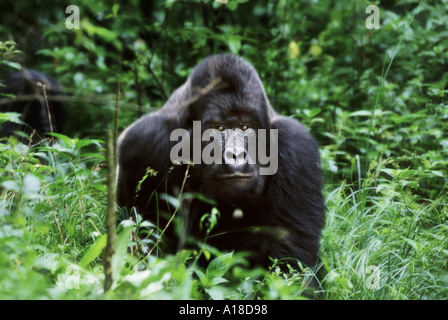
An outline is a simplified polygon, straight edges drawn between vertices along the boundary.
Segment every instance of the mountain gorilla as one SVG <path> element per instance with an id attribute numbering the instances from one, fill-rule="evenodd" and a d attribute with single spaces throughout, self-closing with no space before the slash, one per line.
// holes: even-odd
<path id="1" fill-rule="evenodd" d="M 2 81 L 6 87 L 0 87 L 0 93 L 15 94 L 15 99 L 5 105 L 0 106 L 0 112 L 17 112 L 21 114 L 21 119 L 26 125 L 19 125 L 15 123 L 9 122 L 4 123 L 1 128 L 1 136 L 7 136 L 12 134 L 16 131 L 24 131 L 30 134 L 35 129 L 38 136 L 46 132 L 61 132 L 65 119 L 65 105 L 59 101 L 52 100 L 52 97 L 62 95 L 59 85 L 55 80 L 37 71 L 24 69 L 24 70 L 11 73 Z M 45 87 L 47 102 L 43 93 L 43 86 Z"/>
<path id="2" fill-rule="evenodd" d="M 267 265 L 269 257 L 281 259 L 291 264 L 293 268 L 299 269 L 297 260 L 308 266 L 314 266 L 318 261 L 319 239 L 324 220 L 324 212 L 319 151 L 314 139 L 298 121 L 277 114 L 270 105 L 259 77 L 253 66 L 241 58 L 230 55 L 218 55 L 206 59 L 196 66 L 184 85 L 177 89 L 161 109 L 143 117 L 127 128 L 118 139 L 118 179 L 117 183 L 118 205 L 129 210 L 133 208 L 163 229 L 174 210 L 161 195 L 165 193 L 177 197 L 182 192 L 199 193 L 215 201 L 214 206 L 221 212 L 216 226 L 209 235 L 201 227 L 201 217 L 212 209 L 212 204 L 197 198 L 183 202 L 181 214 L 184 218 L 179 231 L 165 232 L 165 245 L 173 249 L 183 247 L 186 236 L 192 236 L 220 249 L 252 251 L 252 263 Z M 173 155 L 179 155 L 180 165 L 174 165 Z M 240 140 L 236 133 L 250 132 Z M 203 158 L 208 154 L 216 160 L 211 162 Z M 208 144 L 214 150 L 205 153 Z"/>

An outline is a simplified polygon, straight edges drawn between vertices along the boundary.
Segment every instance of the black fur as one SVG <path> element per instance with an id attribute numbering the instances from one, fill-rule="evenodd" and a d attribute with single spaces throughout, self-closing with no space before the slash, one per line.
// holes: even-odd
<path id="1" fill-rule="evenodd" d="M 7 136 L 12 134 L 16 131 L 24 131 L 30 134 L 35 129 L 38 136 L 46 132 L 61 132 L 65 121 L 65 115 L 66 107 L 62 102 L 53 100 L 53 97 L 62 95 L 59 85 L 55 80 L 37 71 L 23 69 L 25 70 L 11 73 L 2 81 L 6 87 L 0 87 L 0 92 L 15 95 L 16 99 L 10 103 L 0 106 L 0 112 L 16 112 L 21 113 L 21 120 L 27 125 L 23 126 L 14 123 L 8 122 L 3 125 L 1 129 L 1 136 Z M 39 82 L 45 85 L 49 109 L 51 118 L 49 118 L 48 111 L 42 88 L 38 86 Z"/>
<path id="2" fill-rule="evenodd" d="M 237 168 L 225 164 L 195 165 L 189 168 L 189 175 L 183 192 L 199 192 L 215 200 L 222 215 L 207 242 L 222 250 L 248 250 L 253 252 L 253 262 L 265 264 L 272 258 L 285 258 L 296 268 L 296 258 L 309 267 L 318 263 L 319 239 L 324 220 L 324 210 L 319 152 L 314 139 L 298 121 L 277 114 L 270 105 L 259 77 L 252 65 L 240 58 L 230 55 L 220 55 L 207 58 L 194 69 L 184 85 L 175 91 L 162 109 L 141 118 L 123 132 L 118 140 L 118 206 L 129 209 L 134 206 L 147 218 L 155 222 L 157 211 L 168 211 L 165 200 L 158 200 L 153 191 L 175 195 L 180 188 L 185 175 L 186 165 L 177 165 L 168 173 L 173 166 L 170 160 L 170 150 L 177 142 L 170 142 L 170 135 L 173 129 L 184 128 L 191 133 L 193 120 L 201 121 L 202 130 L 223 124 L 228 128 L 235 128 L 248 123 L 252 129 L 278 129 L 278 171 L 273 175 L 257 175 L 260 164 L 247 165 Z M 201 239 L 205 232 L 199 228 L 199 220 L 203 214 L 210 212 L 211 205 L 199 200 L 193 200 L 184 205 L 188 214 L 188 226 L 184 228 L 191 236 Z M 250 180 L 224 179 L 228 174 L 237 172 L 251 175 Z M 148 177 L 141 185 L 140 191 L 136 193 L 136 188 L 149 166 L 158 175 Z M 243 217 L 236 217 L 232 214 L 236 208 L 243 210 Z M 172 248 L 176 248 L 177 240 L 172 233 L 167 239 L 172 241 Z M 161 224 L 162 229 L 165 225 L 167 215 Z"/>

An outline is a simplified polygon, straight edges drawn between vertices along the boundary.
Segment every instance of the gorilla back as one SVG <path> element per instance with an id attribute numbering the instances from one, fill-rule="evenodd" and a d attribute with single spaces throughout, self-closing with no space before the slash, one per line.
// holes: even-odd
<path id="1" fill-rule="evenodd" d="M 185 192 L 200 193 L 215 201 L 214 205 L 220 212 L 218 223 L 207 238 L 208 243 L 222 250 L 246 250 L 252 252 L 252 263 L 268 264 L 269 257 L 283 259 L 297 269 L 297 260 L 310 267 L 318 263 L 319 240 L 324 221 L 324 210 L 319 152 L 314 139 L 298 121 L 277 114 L 270 105 L 259 77 L 253 66 L 241 58 L 230 55 L 220 55 L 207 58 L 195 67 L 185 83 L 173 93 L 163 108 L 140 119 L 123 131 L 118 141 L 118 179 L 117 183 L 118 205 L 128 210 L 134 208 L 146 218 L 158 223 L 162 230 L 174 210 L 167 205 L 167 200 L 157 200 L 162 193 L 178 196 L 181 189 Z M 200 240 L 205 237 L 205 231 L 200 228 L 201 216 L 210 212 L 212 204 L 197 199 L 191 199 L 183 202 L 181 232 L 165 232 L 167 250 L 183 247 L 187 235 Z M 213 161 L 203 159 L 207 154 Z M 172 164 L 179 159 L 180 165 Z M 148 168 L 153 169 L 148 176 Z"/>

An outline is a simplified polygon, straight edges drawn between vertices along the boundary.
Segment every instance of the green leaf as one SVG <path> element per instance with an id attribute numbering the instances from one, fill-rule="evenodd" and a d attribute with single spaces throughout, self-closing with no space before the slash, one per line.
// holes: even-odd
<path id="1" fill-rule="evenodd" d="M 350 117 L 359 116 L 365 116 L 370 117 L 372 113 L 370 112 L 372 111 L 362 110 L 360 111 L 358 111 L 350 113 Z"/>
<path id="2" fill-rule="evenodd" d="M 314 108 L 310 110 L 309 117 L 312 118 L 319 114 L 321 112 L 321 108 Z"/>
<path id="3" fill-rule="evenodd" d="M 212 300 L 222 300 L 224 299 L 223 288 L 221 287 L 222 288 L 216 287 L 218 288 L 213 287 L 215 288 L 206 288 L 205 290 Z"/>
<path id="4" fill-rule="evenodd" d="M 126 227 L 117 235 L 115 248 L 115 252 L 112 258 L 112 269 L 114 277 L 114 282 L 119 278 L 118 276 L 121 272 L 121 271 L 125 264 L 125 258 L 127 254 L 128 245 L 130 241 L 130 234 L 133 227 Z"/>
<path id="5" fill-rule="evenodd" d="M 102 251 L 105 247 L 107 243 L 107 234 L 104 234 L 94 242 L 94 243 L 87 251 L 83 257 L 80 262 L 81 267 L 86 268 L 89 264 L 90 263 L 100 255 Z"/>
<path id="6" fill-rule="evenodd" d="M 41 186 L 40 180 L 36 176 L 31 174 L 27 174 L 24 178 L 23 187 L 23 194 L 27 200 L 35 197 L 37 196 Z"/>
<path id="7" fill-rule="evenodd" d="M 170 195 L 166 194 L 160 194 L 160 199 L 166 201 L 174 207 L 176 208 L 180 206 L 181 203 L 180 203 L 179 199 Z"/>
<path id="8" fill-rule="evenodd" d="M 215 206 L 218 203 L 214 200 L 209 198 L 209 197 L 202 195 L 204 194 L 193 192 L 185 192 L 182 197 L 182 199 L 197 199 L 201 201 Z"/>
<path id="9" fill-rule="evenodd" d="M 7 181 L 2 182 L 1 187 L 7 190 L 14 191 L 20 191 L 21 188 L 19 184 L 15 181 L 11 180 L 7 180 Z"/>
<path id="10" fill-rule="evenodd" d="M 47 49 L 41 49 L 36 52 L 36 54 L 50 57 L 54 58 L 56 55 L 56 54 L 53 50 Z"/>
<path id="11" fill-rule="evenodd" d="M 230 266 L 230 257 L 231 259 L 233 255 L 233 251 L 229 253 L 225 254 L 214 259 L 208 266 L 206 270 L 206 275 L 208 279 L 212 279 L 216 278 L 221 277 L 227 272 Z"/>
<path id="12" fill-rule="evenodd" d="M 417 242 L 414 240 L 403 237 L 402 237 L 405 241 L 406 242 L 414 249 L 416 253 L 419 253 L 421 250 L 421 244 Z"/>
<path id="13" fill-rule="evenodd" d="M 210 214 L 204 214 L 201 218 L 199 224 L 201 230 L 205 228 L 209 233 L 217 224 L 220 214 L 219 210 L 215 207 L 213 207 Z"/>
<path id="14" fill-rule="evenodd" d="M 232 38 L 228 39 L 228 46 L 230 50 L 233 54 L 238 54 L 241 47 L 241 39 L 238 37 L 230 37 Z"/>
<path id="15" fill-rule="evenodd" d="M 4 64 L 12 68 L 17 70 L 21 70 L 22 68 L 20 64 L 15 62 L 9 61 L 3 61 L 3 65 Z"/>
<path id="16" fill-rule="evenodd" d="M 225 283 L 230 282 L 226 279 L 221 277 L 215 277 L 217 278 L 213 278 L 212 281 L 212 285 L 217 285 L 223 283 Z"/>
<path id="17" fill-rule="evenodd" d="M 6 112 L 4 113 L 0 113 L 0 124 L 4 123 L 2 122 L 7 122 L 7 121 L 23 125 L 24 123 L 20 118 L 21 114 L 20 113 L 12 112 Z"/>
<path id="18" fill-rule="evenodd" d="M 194 271 L 197 275 L 200 281 L 203 285 L 208 286 L 207 279 L 206 275 L 200 270 L 199 269 L 195 269 Z"/>
<path id="19" fill-rule="evenodd" d="M 120 6 L 119 4 L 114 4 L 112 8 L 113 16 L 116 17 L 117 17 L 117 16 Z"/>
<path id="20" fill-rule="evenodd" d="M 101 147 L 100 140 L 82 139 L 75 142 L 75 149 L 78 150 L 86 146 L 88 146 L 94 144 L 98 146 L 99 147 Z"/>
<path id="21" fill-rule="evenodd" d="M 63 141 L 66 145 L 67 146 L 72 146 L 74 144 L 74 140 L 65 135 L 58 133 L 54 133 L 54 132 L 52 133 L 48 133 L 48 134 L 57 138 Z"/>

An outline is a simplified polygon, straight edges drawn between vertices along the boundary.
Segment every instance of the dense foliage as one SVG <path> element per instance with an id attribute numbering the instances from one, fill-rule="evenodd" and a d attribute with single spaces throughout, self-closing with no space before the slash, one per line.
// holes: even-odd
<path id="1" fill-rule="evenodd" d="M 105 218 L 107 193 L 104 151 L 105 129 L 117 126 L 119 132 L 143 114 L 162 106 L 171 92 L 182 83 L 198 61 L 211 54 L 229 52 L 243 56 L 258 70 L 272 104 L 277 111 L 300 120 L 319 142 L 323 162 L 327 213 L 321 253 L 325 272 L 319 299 L 448 299 L 448 67 L 448 1 L 401 0 L 396 2 L 308 0 L 298 1 L 198 0 L 136 1 L 78 1 L 80 29 L 67 29 L 66 1 L 18 1 L 0 4 L 0 71 L 2 75 L 24 67 L 36 69 L 56 77 L 63 85 L 68 107 L 68 121 L 63 134 L 54 134 L 55 144 L 25 145 L 13 137 L 2 137 L 0 144 L 0 299 L 143 299 L 147 298 L 186 299 L 301 299 L 313 272 L 282 273 L 276 261 L 270 271 L 247 268 L 244 255 L 218 252 L 204 244 L 200 251 L 184 251 L 174 256 L 147 255 L 153 244 L 148 236 L 154 226 L 138 217 L 119 224 L 113 270 L 117 275 L 111 291 L 103 293 L 102 253 L 106 243 Z M 372 4 L 379 7 L 380 29 L 366 28 L 366 7 Z M 0 113 L 0 122 L 18 120 L 17 115 Z M 196 264 L 199 257 L 210 261 L 207 268 Z M 212 229 L 216 213 L 205 213 Z M 114 124 L 115 105 L 120 113 Z"/>

